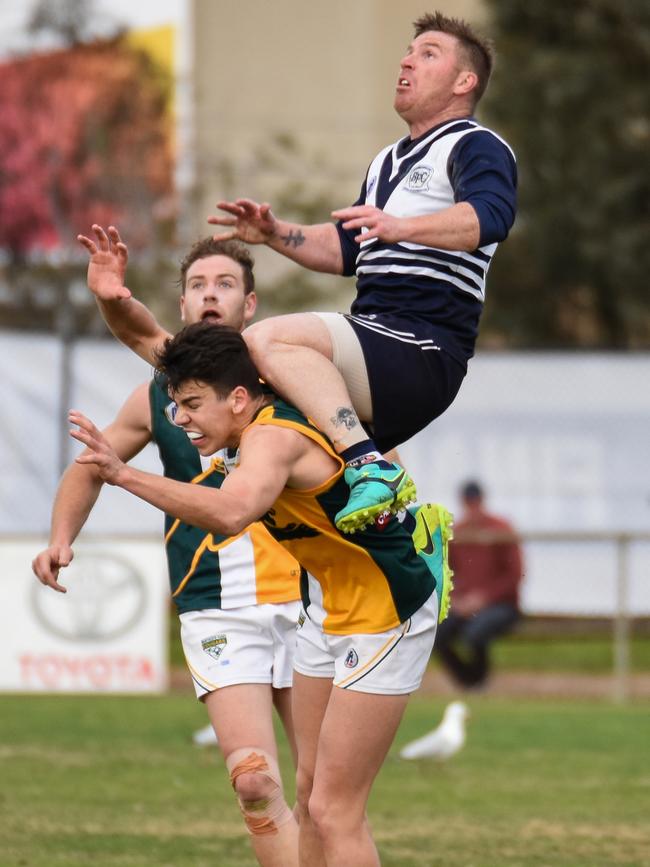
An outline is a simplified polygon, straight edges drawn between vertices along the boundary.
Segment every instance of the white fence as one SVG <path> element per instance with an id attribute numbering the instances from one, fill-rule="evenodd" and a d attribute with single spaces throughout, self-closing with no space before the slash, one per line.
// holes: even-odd
<path id="1" fill-rule="evenodd" d="M 58 635 L 51 625 L 59 618 L 63 632 L 68 622 L 86 622 L 90 611 L 105 620 L 115 611 L 115 599 L 111 600 L 111 583 L 119 585 L 120 593 L 127 587 L 133 595 L 136 582 L 124 582 L 124 563 L 134 562 L 132 570 L 147 576 L 149 618 L 126 632 L 127 647 L 112 649 L 110 659 L 130 658 L 130 668 L 115 669 L 111 683 L 101 688 L 122 691 L 133 689 L 160 689 L 165 677 L 160 670 L 166 637 L 162 604 L 167 583 L 161 537 L 134 539 L 133 535 L 107 537 L 91 534 L 77 547 L 82 554 L 70 571 L 78 572 L 82 563 L 96 566 L 97 588 L 93 593 L 94 575 L 83 575 L 84 589 L 80 595 L 60 596 L 39 585 L 30 570 L 31 557 L 47 544 L 45 537 L 0 536 L 0 593 L 3 599 L 2 638 L 4 665 L 10 671 L 3 685 L 0 665 L 0 688 L 48 688 L 41 672 L 50 672 L 50 687 L 56 670 L 63 689 L 92 689 L 91 678 L 71 680 L 69 660 L 75 658 L 78 671 L 85 671 L 83 660 L 97 660 L 97 646 L 107 647 L 104 637 L 94 635 L 101 620 L 93 621 L 93 635 Z M 647 565 L 650 558 L 650 533 L 559 533 L 543 532 L 522 534 L 526 571 L 521 590 L 522 610 L 529 615 L 587 616 L 611 619 L 614 655 L 613 698 L 621 702 L 629 695 L 631 624 L 635 618 L 650 617 L 650 578 Z M 157 676 L 138 684 L 136 675 L 141 660 L 154 653 L 156 664 L 146 663 Z M 107 550 L 119 568 L 116 578 L 101 558 Z M 107 656 L 104 652 L 100 666 L 105 673 Z M 98 609 L 104 593 L 104 608 Z M 117 673 L 124 677 L 114 683 Z M 593 565 L 592 581 L 588 564 Z M 26 667 L 25 659 L 34 663 Z"/>

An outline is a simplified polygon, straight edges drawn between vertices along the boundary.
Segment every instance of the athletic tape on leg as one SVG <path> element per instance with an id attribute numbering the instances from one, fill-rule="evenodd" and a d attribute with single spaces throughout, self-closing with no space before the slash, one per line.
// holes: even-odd
<path id="1" fill-rule="evenodd" d="M 225 760 L 230 775 L 230 779 L 238 798 L 239 805 L 249 832 L 254 835 L 263 835 L 277 832 L 278 828 L 294 818 L 293 813 L 289 808 L 284 798 L 280 773 L 277 762 L 273 756 L 261 749 L 253 747 L 247 747 L 233 751 Z M 238 793 L 236 783 L 238 778 L 244 774 L 257 774 L 271 781 L 273 785 L 268 794 L 256 800 L 245 800 Z"/>

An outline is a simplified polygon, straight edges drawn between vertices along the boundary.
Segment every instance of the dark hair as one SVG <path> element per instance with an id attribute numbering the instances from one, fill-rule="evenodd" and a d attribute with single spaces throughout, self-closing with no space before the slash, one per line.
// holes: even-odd
<path id="1" fill-rule="evenodd" d="M 483 489 L 477 481 L 473 480 L 466 481 L 461 488 L 461 495 L 464 500 L 479 500 L 483 498 L 484 494 Z"/>
<path id="2" fill-rule="evenodd" d="M 460 44 L 463 59 L 477 76 L 478 80 L 477 85 L 473 92 L 474 104 L 478 103 L 483 95 L 488 84 L 494 61 L 494 48 L 491 41 L 478 35 L 473 29 L 470 24 L 461 19 L 446 16 L 439 11 L 421 16 L 413 24 L 416 38 L 425 32 L 432 31 L 443 32 L 456 38 Z"/>
<path id="3" fill-rule="evenodd" d="M 238 240 L 229 240 L 221 241 L 208 237 L 195 242 L 180 263 L 180 284 L 183 295 L 186 288 L 187 271 L 195 261 L 215 255 L 222 255 L 230 258 L 242 267 L 244 282 L 244 292 L 246 296 L 254 291 L 255 285 L 253 272 L 254 260 L 248 248 Z"/>
<path id="4" fill-rule="evenodd" d="M 158 374 L 164 376 L 171 391 L 177 391 L 185 382 L 198 381 L 211 386 L 219 396 L 226 397 L 237 386 L 244 386 L 254 398 L 263 394 L 258 374 L 249 354 L 247 346 L 239 331 L 228 326 L 199 322 L 185 327 L 172 338 L 168 339 L 156 357 Z"/>

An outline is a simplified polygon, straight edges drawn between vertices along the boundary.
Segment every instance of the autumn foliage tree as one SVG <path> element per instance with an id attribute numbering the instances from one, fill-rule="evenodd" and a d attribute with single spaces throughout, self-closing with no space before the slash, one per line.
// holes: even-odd
<path id="1" fill-rule="evenodd" d="M 67 50 L 15 60 L 0 67 L 0 243 L 15 260 L 33 251 L 71 246 L 78 231 L 87 232 L 92 222 L 121 224 L 133 247 L 149 246 L 155 238 L 156 218 L 168 215 L 172 189 L 172 159 L 168 105 L 169 82 L 144 53 L 132 49 L 123 38 L 74 47 Z"/>

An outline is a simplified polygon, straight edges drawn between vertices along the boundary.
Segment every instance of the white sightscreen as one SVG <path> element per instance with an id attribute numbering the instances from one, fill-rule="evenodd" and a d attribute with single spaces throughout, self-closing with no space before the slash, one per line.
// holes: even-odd
<path id="1" fill-rule="evenodd" d="M 470 362 L 470 372 L 454 404 L 442 417 L 399 449 L 416 482 L 421 500 L 441 501 L 457 511 L 457 488 L 466 478 L 478 478 L 486 488 L 490 508 L 510 519 L 523 533 L 540 531 L 649 532 L 650 522 L 650 354 L 538 353 L 484 353 Z M 5 372 L 4 416 L 0 431 L 0 534 L 47 534 L 51 504 L 58 479 L 61 351 L 55 338 L 0 333 L 0 354 Z M 526 545 L 526 579 L 522 592 L 524 607 L 531 612 L 606 614 L 613 612 L 616 598 L 617 552 L 613 543 L 566 543 L 532 542 Z M 108 423 L 132 389 L 151 375 L 148 365 L 111 340 L 78 342 L 72 349 L 72 404 L 102 426 Z M 94 534 L 160 534 L 163 519 L 157 511 L 124 492 L 106 486 L 86 528 Z M 630 607 L 635 613 L 650 613 L 650 544 L 634 543 L 629 555 Z M 145 470 L 159 472 L 156 449 L 151 446 L 134 462 Z M 70 440 L 70 458 L 81 448 Z"/>

